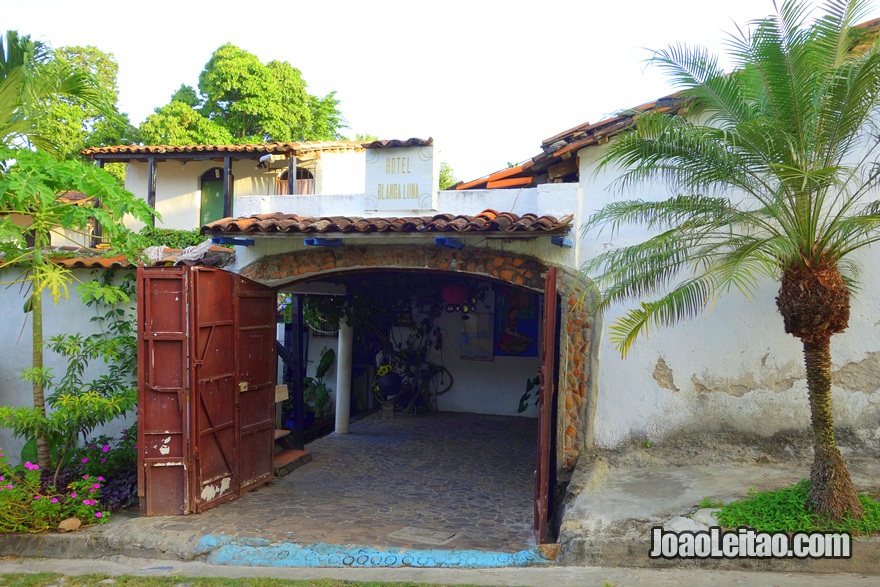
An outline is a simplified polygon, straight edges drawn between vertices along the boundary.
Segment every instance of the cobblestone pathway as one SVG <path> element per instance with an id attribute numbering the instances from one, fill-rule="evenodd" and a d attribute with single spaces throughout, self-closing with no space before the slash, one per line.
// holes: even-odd
<path id="1" fill-rule="evenodd" d="M 198 515 L 143 519 L 137 524 L 170 531 L 199 530 L 207 534 L 259 538 L 304 544 L 315 542 L 413 548 L 474 549 L 512 552 L 534 547 L 531 529 L 537 426 L 536 419 L 457 413 L 435 413 L 413 416 L 376 414 L 352 423 L 350 435 L 329 435 L 305 446 L 312 453 L 313 461 L 265 487 Z"/>

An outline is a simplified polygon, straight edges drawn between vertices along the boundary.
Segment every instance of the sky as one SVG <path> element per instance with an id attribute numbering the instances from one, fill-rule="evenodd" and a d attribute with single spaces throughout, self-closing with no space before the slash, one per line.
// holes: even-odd
<path id="1" fill-rule="evenodd" d="M 119 107 L 137 126 L 183 84 L 197 87 L 198 77 L 214 51 L 228 41 L 256 55 L 264 63 L 273 60 L 287 61 L 302 72 L 310 93 L 322 96 L 334 90 L 348 127 L 341 132 L 352 139 L 356 133 L 377 135 L 380 139 L 433 138 L 441 161 L 448 162 L 459 180 L 475 179 L 540 154 L 542 140 L 585 122 L 597 122 L 623 109 L 653 101 L 674 91 L 660 71 L 645 64 L 652 51 L 680 42 L 703 45 L 720 54 L 730 33 L 774 11 L 772 0 L 621 0 L 492 1 L 470 0 L 325 0 L 276 2 L 215 0 L 211 2 L 153 0 L 146 2 L 43 0 L 39 2 L 0 0 L 1 27 L 28 34 L 54 47 L 91 45 L 113 55 L 119 66 Z M 879 0 L 867 18 L 880 17 Z"/>

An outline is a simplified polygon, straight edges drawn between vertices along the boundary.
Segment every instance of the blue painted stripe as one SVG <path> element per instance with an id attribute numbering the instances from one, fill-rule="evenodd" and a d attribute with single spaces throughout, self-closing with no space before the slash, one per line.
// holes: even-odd
<path id="1" fill-rule="evenodd" d="M 390 549 L 384 550 L 372 547 L 350 545 L 274 543 L 264 539 L 253 539 L 206 535 L 200 541 L 196 549 L 197 556 L 207 554 L 207 562 L 212 564 L 244 566 L 293 567 L 412 567 L 435 568 L 477 568 L 518 567 L 544 564 L 549 562 L 537 549 L 508 553 L 472 550 L 409 549 Z"/>

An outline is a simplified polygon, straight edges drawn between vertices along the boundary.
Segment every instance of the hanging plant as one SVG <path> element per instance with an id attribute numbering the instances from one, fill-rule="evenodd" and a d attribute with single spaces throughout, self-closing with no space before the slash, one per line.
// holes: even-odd
<path id="1" fill-rule="evenodd" d="M 314 330 L 323 333 L 334 333 L 339 330 L 341 319 L 347 318 L 346 311 L 347 307 L 345 296 L 309 295 L 305 295 L 303 303 L 303 321 Z"/>

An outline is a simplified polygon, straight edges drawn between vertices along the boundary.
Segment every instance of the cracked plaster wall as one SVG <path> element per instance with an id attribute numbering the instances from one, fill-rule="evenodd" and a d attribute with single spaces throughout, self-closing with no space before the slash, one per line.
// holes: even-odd
<path id="1" fill-rule="evenodd" d="M 614 306 L 605 315 L 599 350 L 598 400 L 595 421 L 595 443 L 602 447 L 616 447 L 631 439 L 658 439 L 682 431 L 724 428 L 765 435 L 788 429 L 808 429 L 809 410 L 800 341 L 784 333 L 782 319 L 774 307 L 778 286 L 769 280 L 762 285 L 751 303 L 738 293 L 724 294 L 709 313 L 669 328 L 652 328 L 647 336 L 640 337 L 624 360 L 608 339 L 608 326 L 623 313 L 624 307 Z M 870 294 L 880 285 L 880 249 L 866 249 L 855 254 L 862 267 L 860 292 L 854 296 L 848 330 L 832 338 L 833 382 L 832 406 L 836 427 L 848 427 L 863 438 L 880 441 L 880 300 Z M 609 188 L 613 177 L 607 173 L 594 174 L 595 147 L 579 152 L 584 195 L 578 217 L 585 218 L 606 203 L 625 197 L 656 199 L 669 197 L 660 186 L 648 186 L 644 193 L 621 195 Z M 579 256 L 581 263 L 603 249 L 641 242 L 645 237 L 644 231 L 630 229 L 613 236 L 606 232 L 587 237 L 580 243 Z"/>

